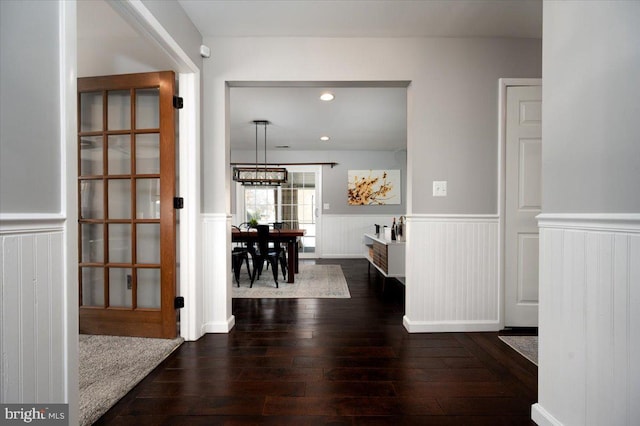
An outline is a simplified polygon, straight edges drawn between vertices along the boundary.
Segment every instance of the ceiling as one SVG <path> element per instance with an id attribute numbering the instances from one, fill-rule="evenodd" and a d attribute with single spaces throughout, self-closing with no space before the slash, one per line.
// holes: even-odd
<path id="1" fill-rule="evenodd" d="M 237 87 L 231 89 L 230 101 L 231 115 L 231 137 L 233 149 L 255 150 L 256 136 L 253 120 L 265 119 L 273 123 L 267 127 L 267 145 L 269 149 L 314 150 L 396 150 L 406 148 L 406 87 L 319 87 L 255 87 L 251 88 Z M 318 99 L 323 92 L 331 92 L 335 96 L 334 100 L 327 102 Z M 264 146 L 264 130 L 259 126 L 258 146 L 261 152 Z M 330 141 L 320 141 L 321 135 L 330 137 Z"/>
<path id="2" fill-rule="evenodd" d="M 151 42 L 145 38 L 114 10 L 112 6 L 104 0 L 85 0 L 77 2 L 77 27 L 78 77 L 82 77 L 128 73 L 147 72 L 154 70 L 168 70 L 173 68 L 173 62 L 157 44 Z"/>
<path id="3" fill-rule="evenodd" d="M 500 37 L 541 38 L 542 18 L 542 0 L 297 0 L 273 1 L 217 0 L 177 0 L 204 37 L 270 36 L 349 37 Z M 271 121 L 267 135 L 269 148 L 287 145 L 289 150 L 396 150 L 406 147 L 406 87 L 332 87 L 336 100 L 326 103 L 318 100 L 322 87 L 316 83 L 313 87 L 235 87 L 231 89 L 231 149 L 255 150 L 255 130 L 252 120 L 263 119 Z M 80 76 L 171 69 L 171 62 L 157 46 L 147 40 L 131 27 L 105 0 L 78 2 L 78 64 Z M 325 135 L 331 138 L 327 143 L 318 139 Z"/>
<path id="4" fill-rule="evenodd" d="M 328 0 L 252 0 L 217 0 L 213 1 L 191 0 L 178 0 L 202 35 L 206 37 L 286 36 L 317 37 L 499 37 L 542 38 L 542 0 Z"/>

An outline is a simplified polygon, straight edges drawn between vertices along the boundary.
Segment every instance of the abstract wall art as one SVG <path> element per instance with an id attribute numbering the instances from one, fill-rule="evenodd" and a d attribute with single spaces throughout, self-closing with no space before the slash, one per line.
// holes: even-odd
<path id="1" fill-rule="evenodd" d="M 401 204 L 401 185 L 400 170 L 348 170 L 348 205 L 376 205 Z"/>

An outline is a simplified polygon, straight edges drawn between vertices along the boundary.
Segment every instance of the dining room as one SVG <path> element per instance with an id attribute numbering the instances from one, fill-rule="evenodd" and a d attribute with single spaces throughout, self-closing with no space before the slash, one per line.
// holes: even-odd
<path id="1" fill-rule="evenodd" d="M 231 222 L 233 226 L 247 225 L 254 230 L 257 224 L 267 225 L 282 224 L 283 231 L 298 231 L 294 253 L 287 249 L 288 261 L 293 264 L 292 254 L 303 261 L 303 270 L 319 259 L 354 259 L 363 257 L 363 235 L 374 231 L 376 225 L 391 227 L 394 220 L 406 214 L 406 196 L 407 82 L 377 82 L 367 83 L 341 82 L 292 82 L 279 84 L 267 83 L 241 84 L 230 87 L 230 141 L 229 172 L 231 176 L 230 201 Z M 370 196 L 357 200 L 348 197 L 358 175 L 372 184 L 360 187 L 369 191 Z M 250 267 L 238 270 L 244 286 L 250 279 Z M 284 280 L 291 283 L 299 279 L 294 272 Z M 319 281 L 326 280 L 326 275 L 311 274 Z M 269 272 L 269 286 L 276 290 Z M 233 238 L 232 249 L 237 248 L 237 238 Z M 385 173 L 385 179 L 375 173 Z M 236 295 L 238 286 L 234 284 Z"/>

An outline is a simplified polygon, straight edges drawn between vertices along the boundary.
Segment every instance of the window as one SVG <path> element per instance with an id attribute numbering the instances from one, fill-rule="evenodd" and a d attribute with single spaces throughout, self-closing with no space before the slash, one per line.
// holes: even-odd
<path id="1" fill-rule="evenodd" d="M 244 192 L 245 210 L 244 221 L 248 222 L 254 218 L 260 223 L 270 223 L 275 222 L 277 218 L 276 213 L 276 199 L 277 189 L 272 188 L 252 187 L 244 187 Z"/>

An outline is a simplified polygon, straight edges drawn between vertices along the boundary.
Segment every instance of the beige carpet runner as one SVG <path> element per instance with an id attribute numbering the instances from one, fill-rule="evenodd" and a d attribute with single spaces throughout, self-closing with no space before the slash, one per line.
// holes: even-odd
<path id="1" fill-rule="evenodd" d="M 157 366 L 174 350 L 182 343 L 183 339 L 160 339 L 129 337 L 89 335 L 79 335 L 79 424 L 83 426 L 92 424 Z"/>
<path id="2" fill-rule="evenodd" d="M 536 365 L 538 365 L 538 336 L 497 336 L 508 345 L 527 359 Z"/>
<path id="3" fill-rule="evenodd" d="M 271 270 L 264 270 L 260 280 L 255 281 L 252 288 L 249 288 L 250 280 L 245 266 L 240 275 L 240 288 L 233 281 L 232 297 L 237 298 L 351 298 L 348 287 L 340 265 L 310 264 L 301 263 L 299 267 L 299 273 L 295 275 L 295 283 L 290 284 L 283 279 L 280 272 L 279 277 L 279 288 L 276 288 Z"/>

